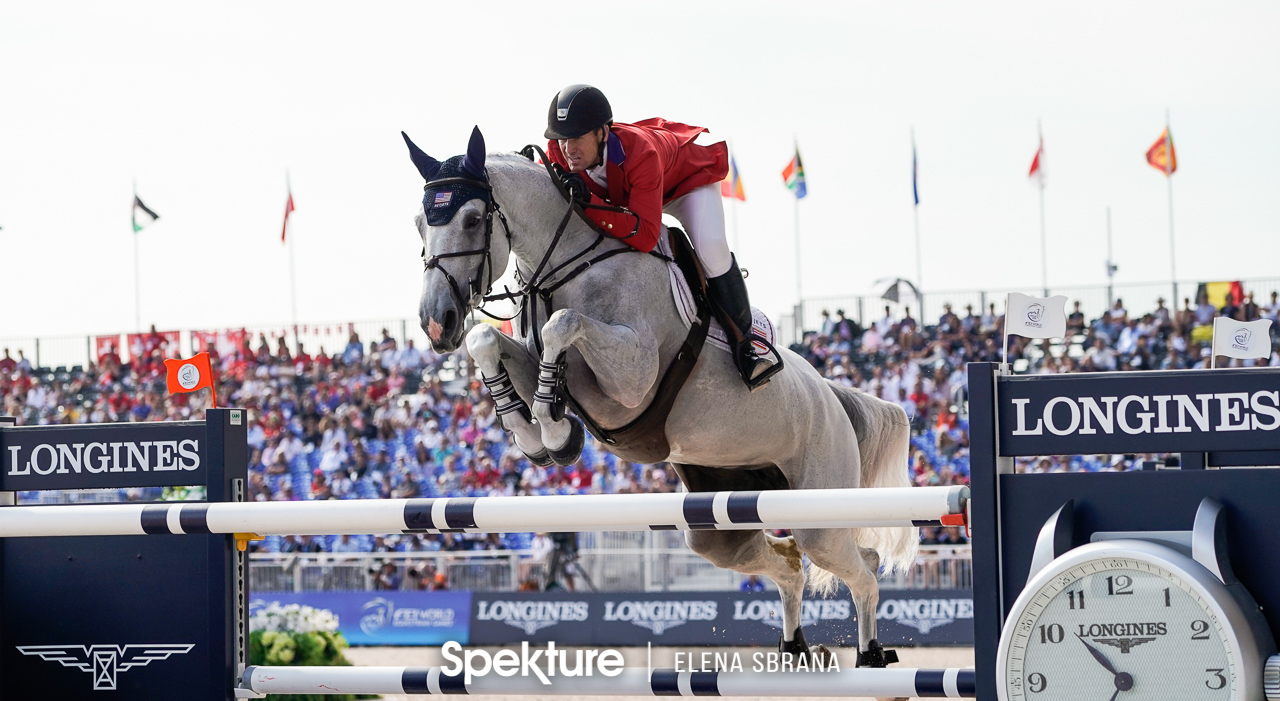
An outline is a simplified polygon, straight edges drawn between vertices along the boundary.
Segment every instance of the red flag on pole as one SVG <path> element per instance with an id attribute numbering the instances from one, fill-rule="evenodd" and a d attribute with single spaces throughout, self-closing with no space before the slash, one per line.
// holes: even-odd
<path id="1" fill-rule="evenodd" d="M 209 352 L 201 352 L 188 359 L 165 359 L 167 389 L 172 394 L 193 392 L 205 387 L 211 388 L 213 406 L 217 407 L 216 394 Z"/>
<path id="2" fill-rule="evenodd" d="M 1041 161 L 1043 153 L 1043 139 L 1041 137 L 1039 146 L 1032 163 L 1029 172 L 1029 177 L 1043 180 L 1043 173 Z"/>
<path id="3" fill-rule="evenodd" d="M 295 209 L 291 193 L 289 191 L 284 217 L 284 221 L 282 229 L 282 244 L 286 239 L 287 228 L 289 216 Z"/>
<path id="4" fill-rule="evenodd" d="M 1167 127 L 1158 140 L 1146 151 L 1146 158 L 1149 165 L 1163 172 L 1168 176 L 1177 170 L 1177 160 L 1170 131 Z"/>

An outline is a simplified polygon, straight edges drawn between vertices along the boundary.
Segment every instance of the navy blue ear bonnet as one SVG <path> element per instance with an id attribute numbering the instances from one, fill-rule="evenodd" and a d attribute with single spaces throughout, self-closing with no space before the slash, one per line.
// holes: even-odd
<path id="1" fill-rule="evenodd" d="M 490 198 L 490 191 L 465 183 L 453 183 L 434 187 L 429 187 L 424 190 L 423 206 L 429 226 L 438 226 L 447 224 L 463 204 L 477 198 L 487 205 Z M 463 166 L 465 156 L 455 156 L 444 161 L 433 179 L 456 177 L 475 178 L 474 174 L 466 171 Z M 485 179 L 482 174 L 479 179 Z"/>
<path id="2" fill-rule="evenodd" d="M 411 159 L 428 185 L 433 181 L 449 178 L 463 178 L 487 184 L 488 180 L 484 167 L 485 155 L 484 141 L 479 129 L 475 126 L 465 155 L 452 157 L 443 162 L 436 161 L 414 144 L 403 131 L 402 135 L 410 152 Z M 425 189 L 423 203 L 428 225 L 437 226 L 448 223 L 464 203 L 479 198 L 487 207 L 490 201 L 490 193 L 486 188 L 468 182 L 453 182 Z"/>

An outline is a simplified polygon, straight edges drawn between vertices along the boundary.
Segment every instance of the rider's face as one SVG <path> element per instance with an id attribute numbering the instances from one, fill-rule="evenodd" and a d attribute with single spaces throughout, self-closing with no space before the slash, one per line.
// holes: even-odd
<path id="1" fill-rule="evenodd" d="M 598 164 L 598 158 L 600 151 L 599 145 L 604 136 L 604 129 L 597 129 L 572 139 L 562 139 L 557 142 L 566 159 L 570 171 L 575 173 L 581 172 Z"/>

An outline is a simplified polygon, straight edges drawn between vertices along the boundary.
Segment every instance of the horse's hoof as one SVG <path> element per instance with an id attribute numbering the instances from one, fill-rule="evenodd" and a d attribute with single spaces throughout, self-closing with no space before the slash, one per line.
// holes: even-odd
<path id="1" fill-rule="evenodd" d="M 566 416 L 564 420 L 570 422 L 570 435 L 564 446 L 558 449 L 548 449 L 549 456 L 557 465 L 564 466 L 573 465 L 581 455 L 585 444 L 585 433 L 582 423 L 574 417 Z"/>
<path id="2" fill-rule="evenodd" d="M 797 655 L 805 655 L 809 654 L 810 648 L 806 642 L 801 628 L 797 628 L 794 632 L 793 638 L 790 642 L 780 638 L 778 649 L 780 653 L 789 653 Z"/>
<path id="3" fill-rule="evenodd" d="M 856 667 L 882 668 L 899 661 L 896 651 L 884 649 L 878 640 L 872 639 L 868 644 L 868 649 L 865 651 L 859 651 L 857 657 Z"/>
<path id="4" fill-rule="evenodd" d="M 525 453 L 524 454 L 527 460 L 533 465 L 544 468 L 549 467 L 554 462 L 546 448 L 536 454 L 532 455 Z"/>

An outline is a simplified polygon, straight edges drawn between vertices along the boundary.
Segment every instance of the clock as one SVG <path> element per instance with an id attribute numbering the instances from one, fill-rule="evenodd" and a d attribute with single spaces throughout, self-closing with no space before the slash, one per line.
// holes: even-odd
<path id="1" fill-rule="evenodd" d="M 1206 498 L 1199 506 L 1192 531 L 1094 533 L 1091 543 L 1071 549 L 1073 502 L 1068 502 L 1046 523 L 1037 540 L 1027 584 L 1011 608 L 1002 631 L 997 656 L 997 687 L 1000 701 L 1174 701 L 1181 699 L 1236 701 L 1264 700 L 1264 667 L 1275 650 L 1274 639 L 1258 606 L 1232 573 L 1226 554 L 1225 525 L 1221 505 Z"/>

